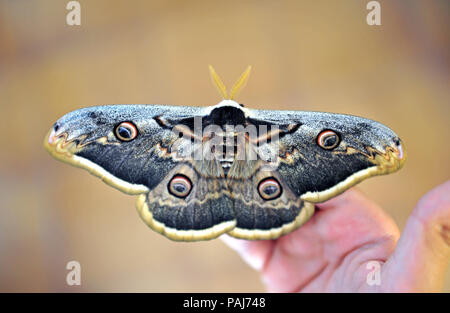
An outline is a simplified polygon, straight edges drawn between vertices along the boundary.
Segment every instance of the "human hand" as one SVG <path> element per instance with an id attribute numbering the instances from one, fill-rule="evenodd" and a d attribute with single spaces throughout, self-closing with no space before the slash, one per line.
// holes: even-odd
<path id="1" fill-rule="evenodd" d="M 402 235 L 392 219 L 376 204 L 354 189 L 324 203 L 316 205 L 317 211 L 309 221 L 297 230 L 276 240 L 247 241 L 233 238 L 226 235 L 221 238 L 234 249 L 253 267 L 259 271 L 268 290 L 275 292 L 434 292 L 441 291 L 445 274 L 450 258 L 450 180 L 429 192 L 419 201 L 409 217 Z M 370 285 L 366 279 L 374 269 L 370 266 L 374 260 L 380 263 L 380 284 Z"/>

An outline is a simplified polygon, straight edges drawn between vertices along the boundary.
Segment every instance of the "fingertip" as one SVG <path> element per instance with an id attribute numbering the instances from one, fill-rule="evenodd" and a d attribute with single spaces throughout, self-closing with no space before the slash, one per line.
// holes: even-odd
<path id="1" fill-rule="evenodd" d="M 262 269 L 273 248 L 273 240 L 258 240 L 252 241 L 234 238 L 226 234 L 219 237 L 222 241 L 235 251 L 241 256 L 243 260 L 253 268 L 259 271 Z"/>
<path id="2" fill-rule="evenodd" d="M 230 236 L 226 234 L 223 235 L 219 237 L 219 238 L 232 249 L 239 253 L 245 250 L 245 241 Z"/>
<path id="3" fill-rule="evenodd" d="M 432 220 L 439 219 L 443 218 L 443 215 L 448 218 L 450 217 L 450 179 L 442 184 L 436 187 L 423 196 L 418 202 L 414 210 L 414 214 L 423 221 L 426 222 Z"/>
<path id="4" fill-rule="evenodd" d="M 404 230 L 396 248 L 393 256 L 389 263 L 388 272 L 395 273 L 398 279 L 399 286 L 402 286 L 402 282 L 408 282 L 409 290 L 422 291 L 437 291 L 441 290 L 446 271 L 450 257 L 450 180 L 431 190 L 419 200 L 411 215 L 408 219 Z"/>

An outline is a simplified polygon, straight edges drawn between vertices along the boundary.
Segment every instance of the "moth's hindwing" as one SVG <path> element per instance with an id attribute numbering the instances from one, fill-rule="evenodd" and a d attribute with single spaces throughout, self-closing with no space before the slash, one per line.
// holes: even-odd
<path id="1" fill-rule="evenodd" d="M 233 202 L 231 195 L 228 191 L 225 180 L 217 177 L 208 176 L 199 172 L 189 163 L 182 163 L 176 167 L 151 191 L 147 195 L 142 195 L 138 198 L 137 203 L 138 212 L 142 218 L 151 228 L 173 240 L 182 240 L 187 241 L 211 239 L 216 237 L 234 228 L 236 224 Z M 181 176 L 189 179 L 192 183 L 192 189 L 185 198 L 180 198 L 173 195 L 169 192 L 169 185 L 174 177 Z"/>
<path id="2" fill-rule="evenodd" d="M 314 212 L 314 204 L 303 201 L 293 193 L 277 172 L 261 167 L 252 175 L 244 179 L 233 179 L 229 180 L 230 190 L 232 191 L 233 203 L 236 213 L 236 227 L 228 233 L 232 236 L 244 239 L 260 240 L 263 239 L 275 239 L 296 229 L 308 220 Z M 260 194 L 258 187 L 263 182 L 268 180 L 273 180 L 281 185 L 282 192 L 279 197 L 269 201 L 263 199 Z"/>

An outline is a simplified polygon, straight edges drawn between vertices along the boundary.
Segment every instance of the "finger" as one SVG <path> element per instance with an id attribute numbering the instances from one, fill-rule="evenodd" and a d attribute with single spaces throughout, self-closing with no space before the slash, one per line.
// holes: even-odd
<path id="1" fill-rule="evenodd" d="M 382 237 L 391 237 L 394 241 L 398 240 L 400 234 L 397 226 L 391 217 L 378 205 L 355 188 L 354 188 L 337 197 L 316 205 L 318 212 L 316 212 L 312 220 L 314 236 L 320 237 L 328 246 L 329 251 L 336 255 L 349 251 L 356 246 L 360 246 L 369 241 Z M 281 243 L 291 246 L 287 250 L 299 254 L 301 245 L 295 242 L 283 242 L 286 240 L 280 239 Z"/>
<path id="2" fill-rule="evenodd" d="M 394 290 L 403 292 L 438 291 L 442 289 L 444 275 L 450 260 L 450 180 L 437 187 L 424 196 L 417 204 L 409 218 L 393 255 L 385 265 L 382 272 L 382 280 L 385 276 Z M 395 277 L 395 281 L 388 280 Z"/>
<path id="3" fill-rule="evenodd" d="M 325 202 L 316 204 L 316 206 L 322 210 L 327 210 L 335 208 L 349 207 L 358 208 L 364 210 L 368 209 L 372 211 L 375 207 L 378 211 L 380 210 L 377 204 L 370 199 L 362 192 L 356 187 L 353 187 L 340 195 L 329 200 Z"/>
<path id="4" fill-rule="evenodd" d="M 264 266 L 266 261 L 269 257 L 272 251 L 274 243 L 272 240 L 263 240 L 251 241 L 234 238 L 228 235 L 224 235 L 220 237 L 224 243 L 225 243 L 239 254 L 245 262 L 249 264 L 253 268 L 257 270 L 261 270 Z"/>

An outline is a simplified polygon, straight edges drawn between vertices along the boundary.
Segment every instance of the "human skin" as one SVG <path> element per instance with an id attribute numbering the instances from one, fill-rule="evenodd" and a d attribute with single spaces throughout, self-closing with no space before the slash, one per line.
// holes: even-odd
<path id="1" fill-rule="evenodd" d="M 450 180 L 433 189 L 420 199 L 409 217 L 402 234 L 391 218 L 375 203 L 354 188 L 337 197 L 317 206 L 317 211 L 309 221 L 297 230 L 276 240 L 249 241 L 236 239 L 228 236 L 222 236 L 223 240 L 241 255 L 243 259 L 260 273 L 263 281 L 269 291 L 277 292 L 438 292 L 442 290 L 443 282 L 450 259 Z M 380 284 L 367 284 L 367 277 L 373 274 L 372 260 L 380 263 Z"/>

